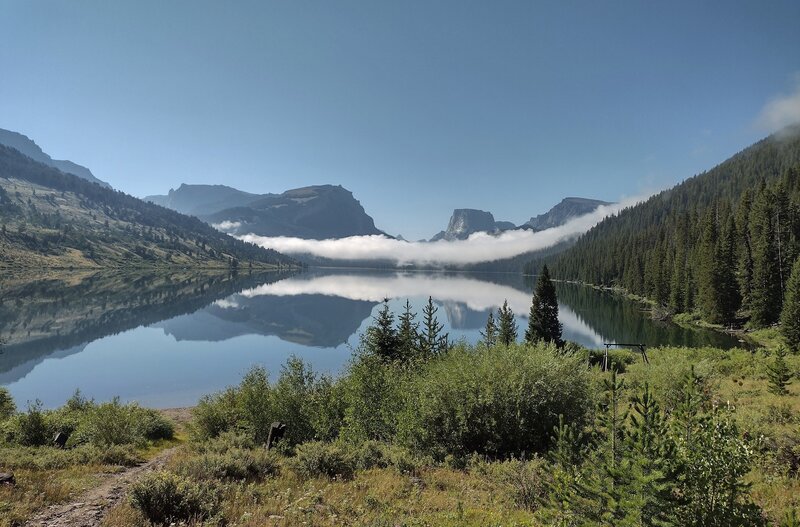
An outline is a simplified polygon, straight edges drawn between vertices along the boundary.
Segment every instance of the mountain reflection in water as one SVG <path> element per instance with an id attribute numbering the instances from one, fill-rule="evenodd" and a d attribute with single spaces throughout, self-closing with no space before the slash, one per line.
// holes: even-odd
<path id="1" fill-rule="evenodd" d="M 164 407 L 194 404 L 199 396 L 235 383 L 252 364 L 264 364 L 274 376 L 291 354 L 311 362 L 317 370 L 334 374 L 343 369 L 384 298 L 389 298 L 392 310 L 398 314 L 407 298 L 418 312 L 431 295 L 439 308 L 438 316 L 453 340 L 478 341 L 488 313 L 507 301 L 518 317 L 520 333 L 524 332 L 534 278 L 520 275 L 316 270 L 298 274 L 274 273 L 73 273 L 32 280 L 22 276 L 5 276 L 0 281 L 0 384 L 8 386 L 19 403 L 39 398 L 48 406 L 60 405 L 76 387 L 100 401 L 118 395 L 124 400 L 136 399 L 145 404 Z M 692 330 L 651 320 L 636 303 L 579 285 L 557 283 L 564 337 L 588 347 L 600 347 L 605 342 L 641 342 L 650 346 L 670 345 L 734 347 L 739 343 L 733 337 L 709 331 Z"/>

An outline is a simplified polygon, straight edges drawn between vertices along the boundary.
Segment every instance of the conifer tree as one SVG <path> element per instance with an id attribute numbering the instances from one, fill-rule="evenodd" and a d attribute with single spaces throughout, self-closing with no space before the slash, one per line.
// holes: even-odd
<path id="1" fill-rule="evenodd" d="M 481 335 L 485 344 L 487 348 L 493 347 L 497 342 L 497 329 L 492 309 L 490 311 L 487 318 L 487 322 L 484 331 L 481 332 Z"/>
<path id="2" fill-rule="evenodd" d="M 507 300 L 504 300 L 504 303 L 498 311 L 498 334 L 497 339 L 498 343 L 508 346 L 517 341 L 517 326 L 513 312 L 509 306 Z"/>
<path id="3" fill-rule="evenodd" d="M 781 330 L 790 349 L 795 353 L 800 352 L 800 258 L 798 258 L 793 267 L 792 272 L 787 285 L 786 293 L 781 318 Z"/>
<path id="4" fill-rule="evenodd" d="M 772 194 L 763 184 L 751 211 L 751 236 L 753 240 L 753 276 L 751 292 L 751 323 L 756 327 L 765 327 L 778 321 L 781 307 L 781 295 L 780 270 L 773 218 Z"/>
<path id="5" fill-rule="evenodd" d="M 544 265 L 538 278 L 530 310 L 528 327 L 525 334 L 525 341 L 532 344 L 541 341 L 555 344 L 559 347 L 563 345 L 562 337 L 562 326 L 558 319 L 558 302 L 555 287 L 550 277 L 548 267 Z"/>
<path id="6" fill-rule="evenodd" d="M 449 344 L 448 340 L 449 334 L 442 332 L 444 326 L 438 320 L 436 316 L 438 309 L 434 304 L 431 296 L 423 309 L 422 330 L 419 337 L 419 350 L 424 358 L 431 358 L 447 351 Z"/>
<path id="7" fill-rule="evenodd" d="M 782 347 L 775 350 L 775 358 L 773 364 L 767 366 L 767 375 L 769 383 L 769 391 L 776 395 L 787 395 L 787 387 L 791 382 L 792 375 L 785 360 L 786 351 Z"/>
<path id="8" fill-rule="evenodd" d="M 717 221 L 716 217 L 717 213 L 716 207 L 710 207 L 703 219 L 699 258 L 699 283 L 700 283 L 698 304 L 704 318 L 708 321 L 714 323 L 720 322 L 721 316 L 719 272 L 717 255 L 718 240 Z"/>
<path id="9" fill-rule="evenodd" d="M 719 241 L 718 256 L 718 276 L 721 322 L 727 324 L 732 323 L 741 304 L 741 296 L 739 292 L 736 274 L 736 240 L 738 236 L 734 219 L 732 214 L 728 213 L 726 222 Z"/>
<path id="10" fill-rule="evenodd" d="M 383 306 L 373 320 L 373 324 L 367 329 L 366 336 L 366 342 L 368 350 L 385 361 L 393 361 L 399 359 L 399 342 L 397 332 L 394 326 L 394 316 L 389 308 L 388 299 L 384 299 Z"/>
<path id="11" fill-rule="evenodd" d="M 398 318 L 398 324 L 397 331 L 399 355 L 401 360 L 408 361 L 417 355 L 419 339 L 419 323 L 415 322 L 416 313 L 412 312 L 411 306 L 408 298 L 405 304 L 403 313 Z"/>
<path id="12" fill-rule="evenodd" d="M 744 191 L 740 199 L 736 212 L 736 220 L 738 252 L 737 259 L 737 280 L 743 308 L 749 309 L 751 298 L 751 293 L 753 274 L 752 242 L 749 228 L 750 216 L 752 205 L 752 197 L 749 189 Z"/>

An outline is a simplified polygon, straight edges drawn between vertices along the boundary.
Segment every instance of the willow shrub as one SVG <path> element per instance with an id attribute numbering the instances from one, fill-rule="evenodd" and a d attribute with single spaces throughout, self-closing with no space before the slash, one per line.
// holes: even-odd
<path id="1" fill-rule="evenodd" d="M 554 427 L 562 414 L 567 423 L 583 424 L 591 407 L 589 384 L 584 358 L 576 355 L 563 355 L 553 346 L 541 344 L 533 346 L 499 346 L 489 349 L 457 345 L 444 356 L 427 364 L 409 385 L 405 406 L 399 417 L 398 438 L 406 447 L 442 459 L 448 455 L 462 457 L 475 453 L 493 458 L 523 457 L 546 451 L 550 445 Z"/>

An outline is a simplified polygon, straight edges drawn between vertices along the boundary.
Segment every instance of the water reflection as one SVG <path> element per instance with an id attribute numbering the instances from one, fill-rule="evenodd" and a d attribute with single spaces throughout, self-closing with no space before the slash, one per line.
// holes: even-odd
<path id="1" fill-rule="evenodd" d="M 76 387 L 101 400 L 116 395 L 156 406 L 192 405 L 199 395 L 233 384 L 251 364 L 261 363 L 274 373 L 290 354 L 311 361 L 320 371 L 340 372 L 383 299 L 389 297 L 392 309 L 397 313 L 407 298 L 418 312 L 430 294 L 440 307 L 439 316 L 454 340 L 478 341 L 489 311 L 497 308 L 506 300 L 517 315 L 522 333 L 530 304 L 531 278 L 518 275 L 313 270 L 299 274 L 159 273 L 144 274 L 94 273 L 72 274 L 36 279 L 6 275 L 0 281 L 0 380 L 20 400 L 40 398 L 49 406 L 61 404 Z M 565 339 L 596 348 L 604 342 L 641 342 L 649 346 L 674 345 L 732 347 L 738 344 L 734 338 L 709 331 L 696 331 L 651 321 L 639 305 L 610 294 L 571 284 L 556 284 Z"/>

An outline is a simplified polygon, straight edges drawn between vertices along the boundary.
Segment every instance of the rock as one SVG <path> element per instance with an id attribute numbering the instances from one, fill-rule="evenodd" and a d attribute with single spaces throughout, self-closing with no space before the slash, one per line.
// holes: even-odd
<path id="1" fill-rule="evenodd" d="M 279 422 L 273 422 L 270 427 L 270 431 L 268 437 L 267 446 L 267 450 L 271 449 L 274 445 L 278 441 L 284 436 L 287 426 L 286 424 Z"/>
<path id="2" fill-rule="evenodd" d="M 0 473 L 0 485 L 15 485 L 16 483 L 13 473 Z"/>
<path id="3" fill-rule="evenodd" d="M 54 437 L 53 442 L 54 447 L 64 449 L 69 438 L 69 433 L 63 432 L 57 432 Z"/>

